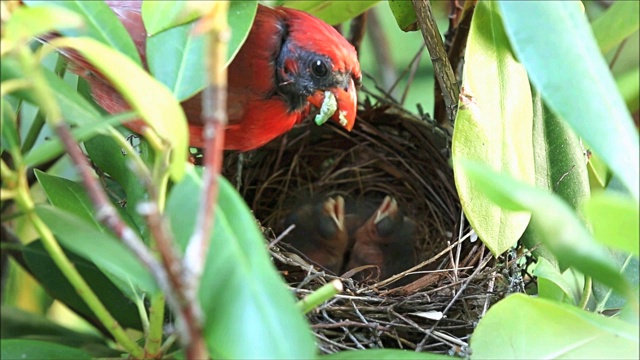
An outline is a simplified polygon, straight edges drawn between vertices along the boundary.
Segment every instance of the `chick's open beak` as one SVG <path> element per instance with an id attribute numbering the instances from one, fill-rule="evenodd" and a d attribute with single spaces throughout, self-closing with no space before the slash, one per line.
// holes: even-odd
<path id="1" fill-rule="evenodd" d="M 337 104 L 337 110 L 330 118 L 342 125 L 346 130 L 351 131 L 355 123 L 357 108 L 357 99 L 356 88 L 353 79 L 349 79 L 347 88 L 336 87 L 328 90 L 335 96 Z M 325 92 L 319 90 L 307 98 L 311 104 L 320 109 L 325 101 Z"/>

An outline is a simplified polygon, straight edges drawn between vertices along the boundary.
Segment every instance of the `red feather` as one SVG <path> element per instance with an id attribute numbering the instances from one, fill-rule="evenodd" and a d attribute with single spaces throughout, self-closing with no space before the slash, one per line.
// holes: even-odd
<path id="1" fill-rule="evenodd" d="M 355 120 L 356 105 L 355 88 L 361 77 L 356 51 L 335 29 L 311 15 L 296 10 L 284 8 L 271 8 L 259 5 L 254 23 L 246 41 L 228 68 L 228 102 L 227 109 L 229 122 L 225 134 L 225 149 L 245 151 L 259 147 L 288 131 L 308 114 L 310 105 L 320 106 L 324 97 L 324 91 L 332 91 L 338 103 L 338 110 L 332 118 L 338 122 L 338 111 L 343 111 L 349 122 L 343 126 L 350 130 Z M 300 62 L 305 51 L 331 60 L 330 73 L 349 78 L 345 85 L 314 89 L 314 94 L 305 94 L 306 101 L 300 106 L 293 108 L 277 88 L 278 70 L 289 77 L 289 71 L 300 72 L 306 71 L 308 77 L 311 70 Z M 106 1 L 120 19 L 132 37 L 144 63 L 146 34 L 140 13 L 140 1 Z M 110 113 L 118 113 L 130 109 L 123 98 L 95 71 L 79 71 L 89 81 L 95 101 Z M 182 103 L 189 124 L 190 146 L 204 147 L 201 114 L 201 93 Z M 139 120 L 124 124 L 134 131 L 140 132 L 145 123 Z M 285 69 L 277 69 L 278 57 L 283 51 L 292 56 L 283 60 Z M 90 69 L 87 63 L 72 57 L 79 67 Z M 283 44 L 288 44 L 287 49 L 283 49 Z"/>

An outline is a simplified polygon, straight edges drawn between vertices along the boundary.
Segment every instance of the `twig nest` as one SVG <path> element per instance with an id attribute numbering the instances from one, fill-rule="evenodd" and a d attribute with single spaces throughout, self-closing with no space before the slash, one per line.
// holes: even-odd
<path id="1" fill-rule="evenodd" d="M 272 240 L 286 230 L 283 222 L 298 203 L 319 194 L 378 204 L 387 196 L 391 196 L 405 215 L 415 222 L 415 246 L 420 266 L 411 284 L 393 289 L 390 281 L 409 275 L 403 274 L 379 283 L 367 284 L 344 278 L 345 291 L 312 313 L 309 318 L 319 338 L 323 352 L 372 347 L 435 349 L 449 352 L 456 347 L 465 348 L 466 339 L 480 315 L 493 300 L 491 296 L 479 297 L 474 303 L 454 301 L 463 279 L 472 277 L 486 285 L 488 277 L 479 270 L 489 262 L 481 242 L 458 241 L 467 234 L 460 230 L 461 211 L 448 158 L 449 137 L 431 122 L 418 118 L 398 107 L 382 105 L 368 107 L 360 112 L 353 131 L 349 133 L 330 122 L 319 127 L 312 122 L 300 124 L 290 132 L 265 147 L 244 155 L 241 162 L 237 153 L 226 153 L 224 173 L 235 184 Z M 275 263 L 296 294 L 301 297 L 340 275 L 312 266 L 308 258 L 288 245 L 285 235 L 281 242 L 270 248 Z M 487 288 L 480 286 L 475 294 Z"/>

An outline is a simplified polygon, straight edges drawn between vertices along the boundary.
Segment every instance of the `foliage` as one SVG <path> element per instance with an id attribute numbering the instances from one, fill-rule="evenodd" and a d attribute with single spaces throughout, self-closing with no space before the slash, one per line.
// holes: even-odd
<path id="1" fill-rule="evenodd" d="M 165 333 L 165 324 L 176 316 L 171 296 L 148 261 L 126 245 L 126 238 L 140 239 L 141 252 L 157 255 L 158 229 L 162 225 L 181 258 L 197 223 L 203 175 L 187 161 L 187 120 L 179 103 L 206 87 L 204 38 L 192 33 L 203 10 L 181 2 L 147 2 L 142 14 L 149 33 L 146 59 L 150 73 L 142 69 L 140 56 L 121 23 L 103 2 L 65 1 L 25 1 L 26 7 L 3 1 L 2 36 L 2 101 L 1 118 L 3 247 L 54 297 L 90 323 L 91 331 L 82 333 L 48 322 L 45 316 L 30 316 L 3 305 L 1 358 L 184 357 L 175 335 Z M 529 272 L 537 277 L 536 298 L 520 294 L 508 296 L 489 310 L 470 339 L 470 358 L 636 357 L 640 350 L 638 290 L 638 132 L 630 118 L 638 103 L 638 66 L 614 79 L 601 51 L 613 52 L 638 28 L 637 2 L 618 2 L 590 24 L 577 2 L 479 2 L 475 8 L 467 41 L 461 94 L 451 146 L 456 184 L 466 216 L 485 245 L 497 256 L 516 245 L 519 239 L 536 260 Z M 202 331 L 208 351 L 215 358 L 317 358 L 311 330 L 270 260 L 262 236 L 247 205 L 229 183 L 220 176 L 214 228 L 196 300 L 204 315 Z M 121 222 L 130 232 L 113 233 L 102 213 L 94 208 L 94 193 L 79 181 L 82 171 L 35 171 L 36 185 L 27 178 L 32 169 L 67 155 L 59 135 L 70 125 L 73 139 L 80 143 L 95 166 Z M 92 102 L 85 83 L 64 72 L 64 59 L 53 50 L 81 55 L 120 91 L 133 109 L 129 114 L 107 115 Z M 351 2 L 279 2 L 311 12 L 334 24 L 353 18 L 374 5 L 377 1 Z M 226 18 L 233 29 L 226 60 L 230 62 L 247 36 L 256 8 L 256 1 L 232 1 Z M 377 358 L 436 359 L 445 355 L 383 350 L 366 350 L 322 356 L 342 359 Z M 141 143 L 130 142 L 129 131 L 117 125 L 135 118 L 143 120 L 149 127 Z M 389 3 L 402 29 L 415 27 L 412 9 L 399 1 Z M 54 31 L 64 35 L 44 47 L 31 39 Z M 160 225 L 152 221 L 149 208 L 157 209 L 166 222 Z M 4 227 L 16 233 L 19 243 L 6 242 Z M 178 333 L 184 324 L 175 323 Z"/>

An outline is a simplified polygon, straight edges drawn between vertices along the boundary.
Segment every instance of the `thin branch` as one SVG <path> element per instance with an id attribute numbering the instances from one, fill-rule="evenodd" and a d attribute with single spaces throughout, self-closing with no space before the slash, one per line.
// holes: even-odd
<path id="1" fill-rule="evenodd" d="M 435 119 L 442 126 L 451 128 L 457 112 L 457 104 L 459 91 L 457 82 L 452 68 L 445 51 L 443 42 L 432 12 L 430 3 L 426 0 L 412 0 L 412 1 L 426 46 L 431 56 L 437 81 L 440 86 L 446 109 L 446 118 Z"/>
<path id="2" fill-rule="evenodd" d="M 378 78 L 382 78 L 382 87 L 386 92 L 392 87 L 396 80 L 396 75 L 394 63 L 392 58 L 389 44 L 383 29 L 377 12 L 375 8 L 373 8 L 368 11 L 368 18 L 366 23 L 367 31 L 370 37 L 374 54 L 378 64 L 377 68 Z"/>
<path id="3" fill-rule="evenodd" d="M 349 41 L 355 48 L 358 53 L 360 52 L 360 47 L 365 34 L 366 25 L 367 21 L 368 11 L 364 12 L 352 20 L 350 30 Z"/>

